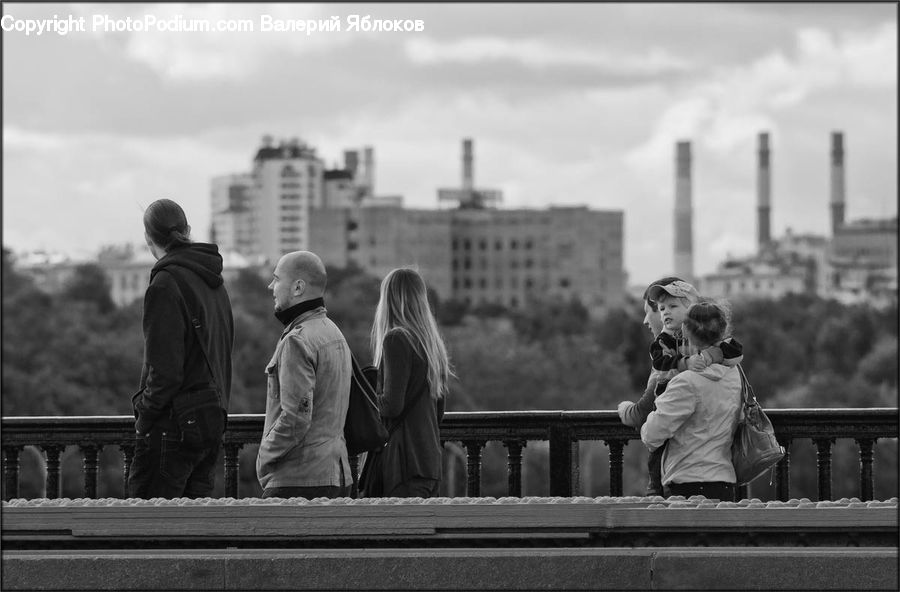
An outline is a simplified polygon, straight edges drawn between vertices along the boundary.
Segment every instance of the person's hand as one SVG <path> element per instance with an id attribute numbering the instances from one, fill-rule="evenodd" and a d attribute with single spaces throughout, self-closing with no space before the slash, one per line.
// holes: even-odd
<path id="1" fill-rule="evenodd" d="M 623 401 L 618 404 L 617 408 L 617 412 L 621 420 L 624 424 L 625 418 L 625 414 L 628 409 L 634 404 L 629 401 Z"/>
<path id="2" fill-rule="evenodd" d="M 692 371 L 699 372 L 705 369 L 708 365 L 706 359 L 700 354 L 693 354 L 688 358 L 687 365 L 687 369 Z"/>

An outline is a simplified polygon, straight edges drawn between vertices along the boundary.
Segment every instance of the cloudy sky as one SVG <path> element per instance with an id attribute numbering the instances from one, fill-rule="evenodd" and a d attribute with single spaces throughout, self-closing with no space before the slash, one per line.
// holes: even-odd
<path id="1" fill-rule="evenodd" d="M 171 197 L 184 205 L 198 240 L 208 237 L 210 177 L 248 170 L 262 137 L 299 138 L 316 147 L 328 166 L 338 163 L 345 148 L 375 147 L 377 193 L 402 194 L 408 207 L 437 208 L 436 188 L 459 185 L 461 139 L 475 139 L 475 184 L 504 191 L 504 208 L 581 204 L 625 212 L 625 264 L 631 283 L 645 283 L 672 270 L 675 141 L 692 141 L 696 272 L 709 273 L 725 255 L 749 254 L 755 249 L 756 134 L 768 130 L 772 142 L 773 235 L 793 231 L 825 234 L 829 226 L 829 143 L 832 130 L 845 132 L 848 219 L 897 215 L 897 7 L 892 4 L 446 4 L 4 4 L 2 12 L 18 20 L 86 17 L 87 31 L 66 34 L 3 32 L 3 244 L 17 251 L 40 248 L 87 256 L 104 244 L 142 241 L 141 208 L 158 197 Z M 255 32 L 105 32 L 92 30 L 94 17 L 120 19 L 147 15 L 163 19 L 250 19 Z M 347 17 L 354 15 L 423 21 L 423 32 L 347 32 Z M 341 19 L 342 32 L 260 32 L 263 16 L 275 19 Z"/>

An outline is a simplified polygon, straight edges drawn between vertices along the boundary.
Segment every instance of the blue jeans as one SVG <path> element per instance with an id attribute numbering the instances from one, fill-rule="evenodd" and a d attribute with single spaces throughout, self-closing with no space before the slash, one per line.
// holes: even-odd
<path id="1" fill-rule="evenodd" d="M 186 448 L 182 445 L 180 434 L 172 421 L 167 417 L 157 422 L 147 435 L 135 437 L 135 451 L 128 479 L 129 497 L 149 499 L 154 497 L 171 498 L 199 498 L 212 496 L 215 483 L 215 469 L 221 445 L 221 441 L 211 448 L 196 450 Z"/>

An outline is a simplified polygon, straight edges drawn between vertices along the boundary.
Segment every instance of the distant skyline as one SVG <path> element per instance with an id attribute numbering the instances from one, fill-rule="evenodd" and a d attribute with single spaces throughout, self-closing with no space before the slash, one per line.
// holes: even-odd
<path id="1" fill-rule="evenodd" d="M 844 132 L 848 219 L 897 216 L 897 6 L 891 3 L 554 4 L 3 4 L 4 27 L 30 19 L 85 19 L 88 30 L 27 36 L 21 31 L 3 31 L 3 244 L 17 251 L 43 249 L 88 256 L 105 244 L 142 243 L 141 207 L 166 196 L 183 204 L 197 240 L 208 240 L 211 178 L 250 170 L 262 137 L 298 138 L 316 148 L 328 167 L 341 165 L 343 150 L 374 146 L 377 195 L 401 194 L 407 208 L 437 208 L 437 188 L 459 186 L 462 138 L 474 139 L 476 187 L 502 189 L 505 208 L 579 205 L 625 212 L 624 261 L 630 284 L 643 284 L 672 272 L 675 142 L 688 139 L 693 152 L 694 268 L 699 276 L 711 272 L 726 255 L 748 255 L 756 249 L 756 135 L 769 132 L 772 152 L 772 235 L 779 238 L 789 226 L 796 233 L 829 234 L 830 138 L 832 131 Z M 142 19 L 149 15 L 166 22 L 253 22 L 255 32 L 92 32 L 94 17 Z M 339 16 L 341 32 L 260 32 L 262 20 L 327 19 Z M 349 15 L 422 21 L 423 31 L 348 32 Z"/>

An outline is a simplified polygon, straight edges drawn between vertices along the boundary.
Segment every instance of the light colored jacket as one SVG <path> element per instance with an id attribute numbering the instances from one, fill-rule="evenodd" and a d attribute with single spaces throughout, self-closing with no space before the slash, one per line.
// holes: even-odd
<path id="1" fill-rule="evenodd" d="M 741 379 L 737 368 L 714 364 L 700 372 L 684 371 L 672 379 L 664 392 L 656 398 L 656 410 L 650 413 L 641 429 L 641 439 L 652 452 L 669 440 L 662 459 L 662 484 L 718 481 L 735 483 L 736 479 L 731 459 L 731 446 L 738 419 L 741 400 Z"/>
<path id="2" fill-rule="evenodd" d="M 352 481 L 343 431 L 348 407 L 351 377 L 351 354 L 345 338 L 335 324 L 327 318 L 324 306 L 298 315 L 284 330 L 266 371 L 268 381 L 265 423 L 257 460 L 257 476 L 262 487 L 301 487 L 350 485 Z"/>

